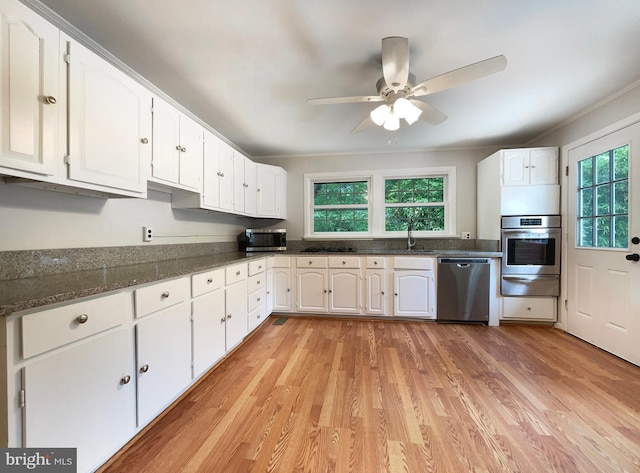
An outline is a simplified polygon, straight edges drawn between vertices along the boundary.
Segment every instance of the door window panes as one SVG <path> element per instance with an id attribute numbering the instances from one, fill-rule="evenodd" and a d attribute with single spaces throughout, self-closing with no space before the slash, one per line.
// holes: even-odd
<path id="1" fill-rule="evenodd" d="M 578 212 L 577 221 L 577 246 L 582 247 L 615 248 L 628 248 L 628 204 L 629 146 L 625 145 L 588 158 L 578 162 L 577 205 Z"/>

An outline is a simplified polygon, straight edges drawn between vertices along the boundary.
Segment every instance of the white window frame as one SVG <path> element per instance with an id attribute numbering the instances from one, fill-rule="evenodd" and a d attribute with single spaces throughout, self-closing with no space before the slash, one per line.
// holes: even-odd
<path id="1" fill-rule="evenodd" d="M 407 231 L 397 232 L 391 232 L 385 231 L 385 179 L 444 177 L 445 183 L 444 203 L 445 209 L 445 228 L 443 232 L 433 231 L 414 231 L 413 236 L 421 238 L 437 238 L 456 237 L 456 166 L 443 166 L 439 167 L 416 168 L 397 170 L 379 170 L 371 171 L 310 173 L 304 174 L 304 239 L 319 239 L 323 240 L 336 239 L 407 238 Z M 369 189 L 368 209 L 369 219 L 369 232 L 313 232 L 314 188 L 314 183 L 335 182 L 349 182 L 351 181 L 368 181 Z"/>

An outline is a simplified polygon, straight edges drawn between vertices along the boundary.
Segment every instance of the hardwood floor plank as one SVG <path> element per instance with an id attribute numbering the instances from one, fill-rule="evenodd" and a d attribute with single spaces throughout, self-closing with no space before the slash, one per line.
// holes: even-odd
<path id="1" fill-rule="evenodd" d="M 279 327 L 267 323 L 180 401 L 173 409 L 103 468 L 101 473 L 250 472 L 316 473 L 385 472 L 640 472 L 640 369 L 556 329 L 520 326 L 488 327 L 412 322 L 292 318 Z"/>

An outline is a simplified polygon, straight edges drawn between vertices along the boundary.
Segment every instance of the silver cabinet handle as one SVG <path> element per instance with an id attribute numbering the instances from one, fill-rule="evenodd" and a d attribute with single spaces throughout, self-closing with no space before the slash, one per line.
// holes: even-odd
<path id="1" fill-rule="evenodd" d="M 220 177 L 224 177 L 224 173 L 220 172 L 217 172 L 217 175 Z"/>
<path id="2" fill-rule="evenodd" d="M 165 299 L 169 298 L 170 294 L 169 291 L 166 291 L 161 294 L 161 299 Z"/>
<path id="3" fill-rule="evenodd" d="M 142 140 L 140 140 L 142 144 L 148 144 L 149 142 L 148 138 L 144 137 L 142 138 L 140 139 Z"/>
<path id="4" fill-rule="evenodd" d="M 88 315 L 86 314 L 82 314 L 77 317 L 76 317 L 75 321 L 79 324 L 83 324 L 87 322 L 88 320 Z"/>
<path id="5" fill-rule="evenodd" d="M 181 147 L 181 151 L 180 149 L 181 152 L 186 153 L 187 151 L 186 147 Z"/>
<path id="6" fill-rule="evenodd" d="M 121 385 L 125 385 L 129 383 L 131 379 L 132 378 L 128 375 L 126 375 L 121 378 L 120 383 Z"/>
<path id="7" fill-rule="evenodd" d="M 236 274 L 236 276 L 239 276 L 241 273 L 241 271 L 237 271 Z"/>
<path id="8" fill-rule="evenodd" d="M 150 365 L 146 364 L 141 367 L 140 366 L 140 371 L 141 373 L 145 373 L 148 372 L 149 368 L 149 366 Z"/>
<path id="9" fill-rule="evenodd" d="M 232 318 L 232 314 L 228 314 L 227 317 L 227 319 L 231 319 Z"/>
<path id="10" fill-rule="evenodd" d="M 213 282 L 213 278 L 208 278 L 207 281 L 208 284 L 211 284 Z"/>
<path id="11" fill-rule="evenodd" d="M 225 323 L 226 322 L 226 318 L 224 317 L 222 318 L 221 319 L 221 323 Z"/>
<path id="12" fill-rule="evenodd" d="M 182 148 L 178 145 L 176 145 L 176 150 L 181 151 L 182 151 Z"/>
<path id="13" fill-rule="evenodd" d="M 57 99 L 53 96 L 45 96 L 44 99 L 45 103 L 53 105 L 57 103 Z"/>

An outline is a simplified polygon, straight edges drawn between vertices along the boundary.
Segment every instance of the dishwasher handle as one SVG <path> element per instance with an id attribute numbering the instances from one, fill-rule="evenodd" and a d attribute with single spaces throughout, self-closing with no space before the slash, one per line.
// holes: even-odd
<path id="1" fill-rule="evenodd" d="M 489 264 L 489 260 L 486 258 L 446 258 L 440 257 L 442 258 L 438 258 L 438 264 L 455 264 L 459 267 L 468 267 L 472 265 L 479 264 Z"/>

